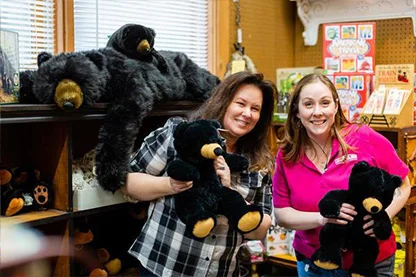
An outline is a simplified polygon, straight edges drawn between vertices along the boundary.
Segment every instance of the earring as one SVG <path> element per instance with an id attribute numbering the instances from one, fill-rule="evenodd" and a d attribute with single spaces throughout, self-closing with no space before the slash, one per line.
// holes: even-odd
<path id="1" fill-rule="evenodd" d="M 296 127 L 300 128 L 301 126 L 301 122 L 299 119 L 296 123 Z"/>

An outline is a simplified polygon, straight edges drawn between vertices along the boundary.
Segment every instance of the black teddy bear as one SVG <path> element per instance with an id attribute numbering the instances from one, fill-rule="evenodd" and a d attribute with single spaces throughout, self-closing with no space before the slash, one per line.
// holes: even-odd
<path id="1" fill-rule="evenodd" d="M 312 259 L 316 265 L 322 268 L 330 270 L 338 268 L 342 266 L 341 249 L 346 248 L 352 250 L 354 255 L 353 264 L 349 270 L 352 276 L 375 276 L 374 265 L 379 252 L 377 240 L 386 240 L 390 237 L 392 230 L 391 220 L 384 209 L 392 202 L 395 189 L 401 185 L 402 181 L 400 177 L 393 175 L 377 167 L 370 166 L 367 162 L 363 161 L 354 165 L 349 180 L 349 190 L 334 190 L 327 193 L 319 204 L 320 213 L 325 217 L 335 218 L 339 216 L 342 203 L 348 203 L 354 206 L 357 213 L 353 221 L 346 225 L 327 224 L 321 229 L 320 236 L 320 243 L 321 247 L 313 254 Z M 371 215 L 374 222 L 373 231 L 374 229 L 375 238 L 364 234 L 363 226 L 365 223 L 363 219 L 365 215 Z"/>
<path id="2" fill-rule="evenodd" d="M 81 105 L 90 105 L 97 102 L 110 102 L 104 122 L 99 134 L 96 158 L 96 170 L 99 183 L 106 190 L 114 191 L 124 184 L 129 168 L 129 160 L 133 149 L 134 143 L 143 119 L 153 108 L 157 102 L 171 100 L 186 100 L 203 101 L 209 98 L 214 88 L 219 82 L 219 78 L 197 65 L 183 53 L 179 52 L 164 51 L 163 56 L 167 63 L 168 72 L 163 74 L 153 62 L 146 62 L 132 59 L 110 47 L 100 49 L 70 53 L 64 53 L 54 56 L 42 54 L 42 58 L 34 81 L 33 92 L 41 103 L 55 103 L 64 110 L 78 109 Z"/>
<path id="3" fill-rule="evenodd" d="M 179 157 L 168 164 L 167 173 L 173 179 L 185 181 L 193 180 L 193 187 L 174 196 L 176 212 L 181 221 L 185 223 L 187 232 L 199 239 L 205 238 L 216 225 L 216 215 L 221 214 L 227 217 L 230 226 L 241 233 L 247 233 L 256 229 L 262 221 L 263 213 L 260 207 L 247 204 L 242 196 L 236 191 L 222 185 L 219 178 L 216 174 L 212 161 L 219 155 L 223 155 L 231 171 L 247 171 L 248 161 L 245 157 L 235 154 L 229 154 L 224 151 L 225 147 L 224 142 L 217 129 L 221 127 L 217 120 L 201 120 L 188 123 L 183 122 L 178 125 L 174 132 L 174 145 Z"/>
<path id="4" fill-rule="evenodd" d="M 106 47 L 111 47 L 130 58 L 146 62 L 153 62 L 157 63 L 157 66 L 162 73 L 166 73 L 168 69 L 167 61 L 165 59 L 160 53 L 153 48 L 156 34 L 154 30 L 145 26 L 136 24 L 125 24 L 113 33 L 108 42 Z"/>

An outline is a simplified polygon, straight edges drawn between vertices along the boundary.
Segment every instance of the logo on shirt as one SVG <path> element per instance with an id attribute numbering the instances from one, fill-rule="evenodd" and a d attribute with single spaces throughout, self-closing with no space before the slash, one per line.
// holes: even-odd
<path id="1" fill-rule="evenodd" d="M 335 160 L 335 164 L 338 165 L 344 163 L 348 161 L 357 161 L 358 158 L 356 154 L 348 154 L 346 158 L 345 157 L 345 156 L 340 157 L 336 159 Z"/>

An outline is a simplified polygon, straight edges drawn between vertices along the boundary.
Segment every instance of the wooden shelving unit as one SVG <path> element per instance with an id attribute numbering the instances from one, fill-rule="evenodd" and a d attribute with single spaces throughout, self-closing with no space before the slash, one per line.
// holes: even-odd
<path id="1" fill-rule="evenodd" d="M 88 151 L 94 148 L 97 142 L 97 136 L 106 113 L 107 104 L 99 103 L 89 107 L 83 107 L 74 111 L 66 112 L 59 109 L 54 105 L 39 104 L 35 105 L 13 104 L 0 106 L 0 138 L 1 142 L 0 155 L 0 168 L 10 168 L 18 166 L 29 165 L 41 171 L 41 179 L 51 182 L 54 195 L 52 208 L 45 211 L 34 211 L 23 213 L 10 217 L 0 217 L 0 226 L 6 226 L 24 224 L 39 230 L 47 235 L 62 237 L 62 252 L 51 263 L 53 276 L 76 276 L 75 268 L 70 246 L 71 240 L 74 230 L 74 221 L 93 216 L 99 218 L 105 215 L 120 212 L 125 212 L 127 203 L 119 204 L 81 211 L 73 211 L 72 190 L 72 164 L 74 159 L 81 157 Z M 200 105 L 200 103 L 187 101 L 172 101 L 158 104 L 144 120 L 137 139 L 137 144 L 141 143 L 141 139 L 151 131 L 165 122 L 168 117 L 175 116 L 183 116 Z"/>

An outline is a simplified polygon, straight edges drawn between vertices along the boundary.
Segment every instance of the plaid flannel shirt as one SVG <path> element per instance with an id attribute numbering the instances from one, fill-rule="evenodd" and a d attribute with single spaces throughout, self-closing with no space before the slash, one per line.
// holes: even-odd
<path id="1" fill-rule="evenodd" d="M 148 212 L 148 218 L 140 234 L 129 250 L 130 254 L 138 259 L 142 265 L 150 271 L 159 276 L 239 276 L 239 268 L 236 256 L 239 246 L 243 240 L 243 236 L 229 227 L 227 220 L 224 216 L 218 216 L 216 225 L 208 237 L 201 241 L 193 239 L 185 234 L 185 225 L 178 219 L 174 206 L 174 198 L 170 195 L 150 202 Z M 175 128 L 184 119 L 176 117 L 168 120 L 164 126 L 154 131 L 146 137 L 140 149 L 133 157 L 131 163 L 131 170 L 135 172 L 142 172 L 158 176 L 165 175 L 166 165 L 177 156 L 173 144 L 173 132 Z M 257 172 L 245 172 L 247 173 L 232 174 L 231 179 L 232 186 L 239 191 L 248 202 L 261 206 L 265 214 L 271 214 L 272 210 L 271 189 L 271 177 Z"/>

